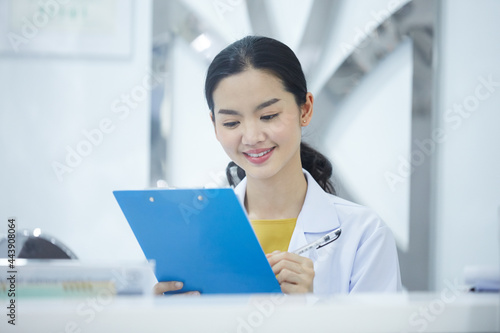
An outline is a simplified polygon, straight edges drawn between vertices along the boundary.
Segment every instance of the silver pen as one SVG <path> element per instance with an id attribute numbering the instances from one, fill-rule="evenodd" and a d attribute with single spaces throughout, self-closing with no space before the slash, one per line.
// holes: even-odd
<path id="1" fill-rule="evenodd" d="M 341 233 L 341 228 L 339 227 L 321 237 L 315 241 L 304 246 L 296 250 L 292 251 L 292 253 L 299 254 L 299 255 L 310 250 L 314 249 L 318 249 L 327 245 L 338 239 Z"/>

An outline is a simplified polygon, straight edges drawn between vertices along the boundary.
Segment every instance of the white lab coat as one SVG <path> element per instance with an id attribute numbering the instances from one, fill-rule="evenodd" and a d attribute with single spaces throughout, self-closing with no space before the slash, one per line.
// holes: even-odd
<path id="1" fill-rule="evenodd" d="M 315 277 L 313 286 L 315 294 L 347 293 L 356 292 L 395 292 L 401 290 L 400 270 L 395 242 L 392 233 L 386 225 L 374 212 L 367 208 L 332 195 L 324 191 L 307 171 L 303 170 L 308 182 L 306 197 L 290 241 L 289 252 L 297 249 L 317 239 L 327 233 L 340 226 L 342 230 L 340 237 L 334 242 L 317 250 L 312 250 L 303 254 L 314 262 Z M 246 190 L 246 177 L 234 190 L 243 207 Z"/>

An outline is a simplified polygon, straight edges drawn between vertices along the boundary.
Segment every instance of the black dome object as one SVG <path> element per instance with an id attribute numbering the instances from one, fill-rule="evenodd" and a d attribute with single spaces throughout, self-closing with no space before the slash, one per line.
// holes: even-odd
<path id="1" fill-rule="evenodd" d="M 15 244 L 16 252 L 16 258 L 23 259 L 77 259 L 76 255 L 63 244 L 51 236 L 40 233 L 39 228 L 37 233 L 27 230 L 16 232 Z M 0 236 L 0 258 L 7 258 L 8 238 L 5 236 Z"/>

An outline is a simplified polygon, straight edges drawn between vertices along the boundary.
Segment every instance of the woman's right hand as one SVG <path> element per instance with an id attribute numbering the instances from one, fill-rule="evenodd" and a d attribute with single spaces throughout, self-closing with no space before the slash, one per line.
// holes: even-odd
<path id="1" fill-rule="evenodd" d="M 159 282 L 154 285 L 153 291 L 155 295 L 163 295 L 163 293 L 170 291 L 174 291 L 182 289 L 183 285 L 183 283 L 178 281 L 162 281 L 164 282 Z M 199 295 L 201 294 L 197 291 L 189 291 L 181 294 L 185 295 Z"/>

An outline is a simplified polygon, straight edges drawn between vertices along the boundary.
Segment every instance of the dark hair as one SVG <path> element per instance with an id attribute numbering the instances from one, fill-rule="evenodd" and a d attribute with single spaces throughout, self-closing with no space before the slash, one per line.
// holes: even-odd
<path id="1" fill-rule="evenodd" d="M 232 75 L 240 73 L 251 68 L 262 70 L 274 75 L 281 80 L 285 90 L 293 94 L 298 106 L 302 106 L 306 102 L 307 84 L 300 62 L 292 50 L 286 45 L 274 39 L 260 36 L 247 36 L 229 45 L 216 56 L 208 68 L 205 84 L 205 94 L 208 106 L 214 117 L 214 108 L 213 93 L 221 80 Z M 302 167 L 307 170 L 324 190 L 335 195 L 334 187 L 330 180 L 332 173 L 332 166 L 326 157 L 302 141 L 300 148 Z M 232 161 L 225 170 L 229 183 L 234 186 L 244 177 L 245 172 Z"/>

